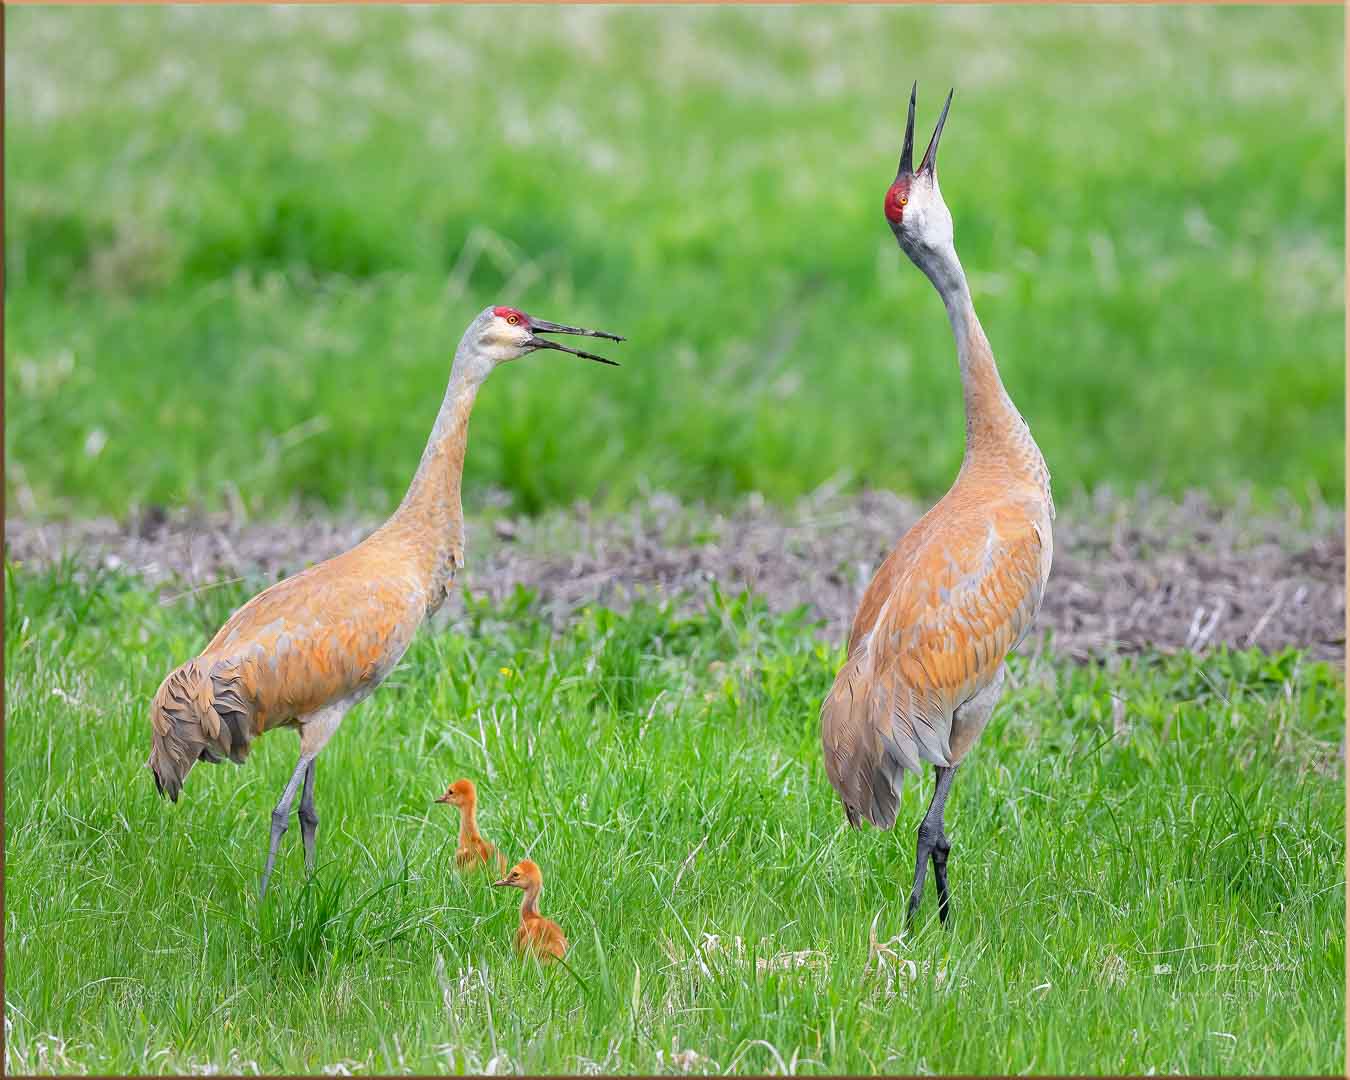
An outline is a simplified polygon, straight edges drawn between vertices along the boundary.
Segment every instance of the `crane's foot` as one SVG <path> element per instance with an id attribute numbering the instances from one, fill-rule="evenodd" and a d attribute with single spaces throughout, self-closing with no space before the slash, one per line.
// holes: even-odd
<path id="1" fill-rule="evenodd" d="M 318 822 L 317 816 L 311 815 L 308 819 L 303 808 L 300 815 L 302 838 L 304 847 L 306 876 L 311 876 L 314 870 L 316 842 L 316 837 Z"/>
<path id="2" fill-rule="evenodd" d="M 931 857 L 933 863 L 935 880 L 938 891 L 938 909 L 940 922 L 946 926 L 950 912 L 950 905 L 947 875 L 947 862 L 951 844 L 943 833 L 934 846 Z"/>
<path id="3" fill-rule="evenodd" d="M 906 915 L 906 931 L 912 931 L 915 917 L 922 898 L 922 887 L 911 892 Z"/>
<path id="4" fill-rule="evenodd" d="M 936 766 L 934 793 L 928 810 L 918 829 L 915 874 L 907 911 L 906 926 L 911 928 L 922 899 L 928 861 L 932 860 L 939 897 L 939 920 L 946 925 L 950 912 L 950 904 L 947 875 L 948 856 L 951 846 L 945 834 L 943 823 L 944 808 L 956 770 L 955 766 Z"/>
<path id="5" fill-rule="evenodd" d="M 315 861 L 316 836 L 319 820 L 313 804 L 313 794 L 317 761 L 313 760 L 309 764 L 305 777 L 298 815 L 301 826 L 301 832 L 305 855 L 306 876 L 312 875 Z"/>
<path id="6" fill-rule="evenodd" d="M 916 864 L 914 882 L 907 909 L 907 927 L 911 927 L 922 900 L 928 861 L 932 861 L 938 892 L 938 908 L 940 921 L 945 925 L 950 914 L 950 904 L 947 875 L 947 864 L 950 844 L 945 834 L 939 832 L 935 837 L 925 824 L 921 826 L 916 855 Z"/>
<path id="7" fill-rule="evenodd" d="M 265 897 L 267 888 L 274 866 L 281 839 L 287 830 L 291 808 L 300 785 L 310 771 L 314 758 L 302 754 L 296 768 L 271 816 L 271 833 L 269 851 L 261 881 L 259 896 L 260 903 Z"/>
<path id="8" fill-rule="evenodd" d="M 280 842 L 288 828 L 289 808 L 283 809 L 279 807 L 272 813 L 271 834 L 269 852 L 261 880 L 259 898 L 261 902 L 265 897 L 268 885 L 273 869 Z"/>

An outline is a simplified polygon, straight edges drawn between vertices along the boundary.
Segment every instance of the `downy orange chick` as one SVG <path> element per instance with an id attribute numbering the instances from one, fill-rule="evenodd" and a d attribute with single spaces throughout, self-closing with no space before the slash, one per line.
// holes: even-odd
<path id="1" fill-rule="evenodd" d="M 541 871 L 533 861 L 526 859 L 516 864 L 504 878 L 492 885 L 520 888 L 524 893 L 520 911 L 520 921 L 515 940 L 517 952 L 522 955 L 530 954 L 546 964 L 565 955 L 568 943 L 558 924 L 540 914 L 538 908 L 538 899 L 543 887 Z"/>
<path id="2" fill-rule="evenodd" d="M 476 819 L 477 798 L 475 785 L 469 779 L 461 779 L 452 783 L 447 790 L 436 802 L 449 804 L 458 808 L 460 813 L 460 830 L 455 859 L 457 866 L 462 870 L 469 870 L 492 866 L 500 873 L 506 866 L 505 858 L 479 834 Z"/>

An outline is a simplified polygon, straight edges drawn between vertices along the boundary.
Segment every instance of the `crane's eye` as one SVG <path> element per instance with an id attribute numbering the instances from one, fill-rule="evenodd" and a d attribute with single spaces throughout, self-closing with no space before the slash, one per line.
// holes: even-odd
<path id="1" fill-rule="evenodd" d="M 907 205 L 907 198 L 902 195 L 897 195 L 895 201 L 898 206 L 903 206 Z"/>
<path id="2" fill-rule="evenodd" d="M 508 324 L 513 325 L 517 325 L 519 322 L 519 317 L 513 314 L 513 315 L 508 316 L 507 320 Z"/>

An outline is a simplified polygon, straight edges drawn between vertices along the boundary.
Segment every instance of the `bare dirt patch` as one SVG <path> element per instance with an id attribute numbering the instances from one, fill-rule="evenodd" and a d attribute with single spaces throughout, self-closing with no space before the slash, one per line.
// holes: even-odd
<path id="1" fill-rule="evenodd" d="M 1138 497 L 1124 501 L 1105 494 L 1063 507 L 1056 522 L 1054 567 L 1037 629 L 1051 631 L 1050 648 L 1075 659 L 1129 652 L 1256 646 L 1271 651 L 1292 645 L 1324 659 L 1344 661 L 1346 580 L 1344 515 L 1336 510 L 1266 515 L 1216 506 L 1199 494 L 1179 501 Z M 851 496 L 820 493 L 787 510 L 766 507 L 753 498 L 724 514 L 656 495 L 620 516 L 593 516 L 585 507 L 535 518 L 472 522 L 463 586 L 474 594 L 504 599 L 519 585 L 537 591 L 542 611 L 559 626 L 587 603 L 623 606 L 642 594 L 701 605 L 714 582 L 726 593 L 749 588 L 777 611 L 806 607 L 830 638 L 843 639 L 864 586 L 880 561 L 924 507 L 886 492 Z M 287 522 L 246 523 L 228 515 L 153 511 L 124 524 L 108 519 L 39 524 L 16 518 L 6 521 L 7 555 L 20 563 L 43 565 L 62 557 L 137 574 L 160 587 L 165 601 L 227 579 L 271 579 L 337 553 L 369 534 L 376 521 L 311 518 Z"/>

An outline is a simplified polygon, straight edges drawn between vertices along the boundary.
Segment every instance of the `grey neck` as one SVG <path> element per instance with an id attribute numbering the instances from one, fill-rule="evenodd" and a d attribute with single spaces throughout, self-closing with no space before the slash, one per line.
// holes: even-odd
<path id="1" fill-rule="evenodd" d="M 944 303 L 957 345 L 958 358 L 964 380 L 970 360 L 969 340 L 972 321 L 978 326 L 966 275 L 953 246 L 926 249 L 914 261 L 929 279 Z"/>
<path id="2" fill-rule="evenodd" d="M 914 261 L 930 280 L 944 302 L 955 339 L 962 383 L 966 420 L 966 460 L 987 442 L 990 433 L 1021 419 L 1002 382 L 991 348 L 975 311 L 965 273 L 953 245 L 926 250 Z"/>

